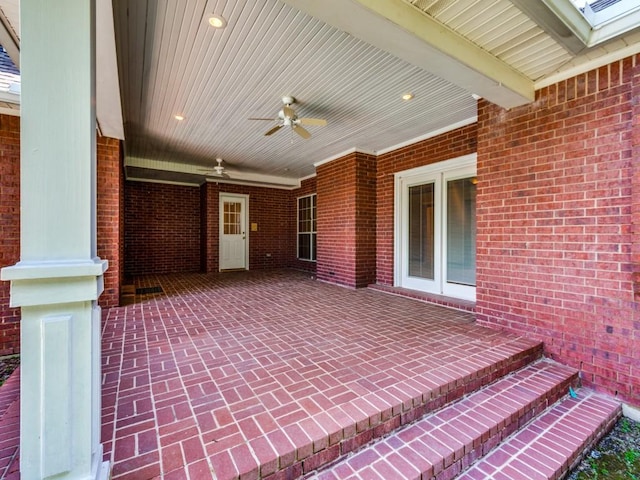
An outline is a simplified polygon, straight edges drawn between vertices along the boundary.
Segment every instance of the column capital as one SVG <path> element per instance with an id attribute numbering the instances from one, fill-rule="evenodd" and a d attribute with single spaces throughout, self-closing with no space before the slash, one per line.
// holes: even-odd
<path id="1" fill-rule="evenodd" d="M 104 288 L 102 275 L 108 269 L 108 261 L 96 257 L 90 260 L 40 261 L 21 261 L 15 265 L 3 268 L 0 272 L 0 279 L 11 281 L 11 307 L 21 307 L 97 300 Z"/>

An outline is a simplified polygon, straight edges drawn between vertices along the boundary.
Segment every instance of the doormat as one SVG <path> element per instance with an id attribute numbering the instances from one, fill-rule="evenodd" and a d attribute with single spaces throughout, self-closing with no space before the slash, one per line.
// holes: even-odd
<path id="1" fill-rule="evenodd" d="M 141 295 L 155 293 L 163 293 L 162 287 L 160 286 L 155 286 L 151 287 L 147 287 L 137 288 L 136 291 L 136 295 Z"/>

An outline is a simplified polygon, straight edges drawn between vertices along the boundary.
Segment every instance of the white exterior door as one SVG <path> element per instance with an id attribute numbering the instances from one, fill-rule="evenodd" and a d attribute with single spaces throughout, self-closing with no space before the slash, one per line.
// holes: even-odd
<path id="1" fill-rule="evenodd" d="M 396 174 L 396 201 L 395 284 L 406 288 L 475 301 L 475 267 L 476 233 L 475 213 L 476 203 L 476 159 L 475 154 L 423 167 Z"/>
<path id="2" fill-rule="evenodd" d="M 229 270 L 248 269 L 248 233 L 247 229 L 248 217 L 248 197 L 244 195 L 221 194 L 220 199 L 220 218 L 219 222 L 220 228 L 220 255 L 219 270 Z"/>

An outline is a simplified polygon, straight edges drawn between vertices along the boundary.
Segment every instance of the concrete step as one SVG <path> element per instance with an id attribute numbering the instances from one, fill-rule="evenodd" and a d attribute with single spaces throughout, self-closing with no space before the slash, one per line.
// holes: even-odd
<path id="1" fill-rule="evenodd" d="M 578 382 L 577 371 L 547 360 L 541 360 L 499 380 L 446 407 L 384 437 L 340 461 L 328 469 L 316 473 L 313 477 L 322 480 L 353 479 L 449 479 L 453 478 L 491 450 L 567 394 L 570 386 L 575 388 Z"/>
<path id="2" fill-rule="evenodd" d="M 614 425 L 621 415 L 621 405 L 611 398 L 600 396 L 589 390 L 584 388 L 577 391 L 577 398 L 566 398 L 521 430 L 517 432 L 460 476 L 458 480 L 511 480 L 515 478 L 535 480 L 559 479 L 569 470 L 576 466 L 585 452 L 592 448 Z"/>

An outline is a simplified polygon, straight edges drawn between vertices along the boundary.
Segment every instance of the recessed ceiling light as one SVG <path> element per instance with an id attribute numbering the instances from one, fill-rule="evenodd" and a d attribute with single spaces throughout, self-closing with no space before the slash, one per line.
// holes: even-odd
<path id="1" fill-rule="evenodd" d="M 209 24 L 213 27 L 219 29 L 225 28 L 227 24 L 227 22 L 225 18 L 220 15 L 218 15 L 214 14 L 209 17 Z"/>
<path id="2" fill-rule="evenodd" d="M 173 116 L 175 117 L 174 118 L 178 121 L 182 121 L 186 118 L 183 115 L 177 114 Z"/>
<path id="3" fill-rule="evenodd" d="M 411 93 L 407 93 L 403 95 L 402 94 L 402 99 L 406 101 L 411 100 L 413 98 L 413 94 Z"/>

